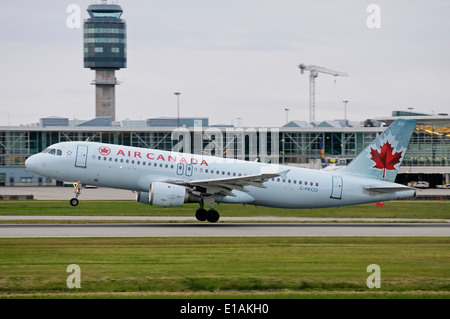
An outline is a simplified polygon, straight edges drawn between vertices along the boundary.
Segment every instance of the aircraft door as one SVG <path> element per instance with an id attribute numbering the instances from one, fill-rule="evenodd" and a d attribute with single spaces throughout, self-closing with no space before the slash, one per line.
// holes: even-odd
<path id="1" fill-rule="evenodd" d="M 338 199 L 342 199 L 343 180 L 342 177 L 337 176 L 333 176 L 332 179 L 332 190 L 330 198 Z"/>
<path id="2" fill-rule="evenodd" d="M 184 173 L 184 165 L 183 163 L 179 163 L 178 165 L 177 163 L 177 174 L 179 175 L 183 175 Z"/>
<path id="3" fill-rule="evenodd" d="M 87 159 L 88 147 L 84 145 L 78 145 L 77 147 L 77 151 L 75 165 L 77 167 L 86 167 L 87 161 Z"/>
<path id="4" fill-rule="evenodd" d="M 192 176 L 193 166 L 192 164 L 187 164 L 186 166 L 186 170 L 185 175 L 188 176 Z"/>

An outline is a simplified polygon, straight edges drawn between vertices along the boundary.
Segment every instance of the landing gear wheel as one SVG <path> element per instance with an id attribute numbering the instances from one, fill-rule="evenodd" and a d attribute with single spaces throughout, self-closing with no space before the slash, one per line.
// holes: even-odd
<path id="1" fill-rule="evenodd" d="M 219 213 L 215 210 L 213 209 L 209 209 L 211 210 L 208 210 L 206 219 L 207 219 L 208 222 L 214 223 L 218 221 L 220 217 Z"/>
<path id="2" fill-rule="evenodd" d="M 70 201 L 71 206 L 77 206 L 79 204 L 79 200 L 76 198 L 72 198 Z"/>
<path id="3" fill-rule="evenodd" d="M 206 221 L 207 217 L 207 212 L 204 208 L 201 208 L 197 209 L 195 216 L 198 221 Z"/>
<path id="4" fill-rule="evenodd" d="M 83 186 L 81 183 L 73 183 L 74 187 L 75 197 L 70 200 L 70 205 L 72 206 L 76 206 L 80 203 L 79 202 L 78 198 L 81 193 Z"/>

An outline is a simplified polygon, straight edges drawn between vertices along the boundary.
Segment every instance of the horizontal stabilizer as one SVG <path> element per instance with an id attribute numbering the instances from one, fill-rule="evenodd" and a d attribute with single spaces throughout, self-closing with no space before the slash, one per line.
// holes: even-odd
<path id="1" fill-rule="evenodd" d="M 365 192 L 366 191 L 380 193 L 389 193 L 403 191 L 408 191 L 415 190 L 415 188 L 413 188 L 406 186 L 400 186 L 396 185 L 391 187 L 384 186 L 380 187 L 376 186 L 368 186 L 364 187 Z"/>

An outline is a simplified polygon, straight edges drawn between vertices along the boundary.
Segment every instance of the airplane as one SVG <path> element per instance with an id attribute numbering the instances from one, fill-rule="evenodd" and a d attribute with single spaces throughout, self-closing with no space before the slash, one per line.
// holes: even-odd
<path id="1" fill-rule="evenodd" d="M 49 178 L 73 182 L 75 189 L 75 197 L 69 200 L 72 206 L 77 206 L 83 186 L 89 185 L 131 190 L 136 192 L 136 201 L 143 204 L 166 207 L 175 207 L 194 202 L 200 205 L 194 214 L 199 221 L 217 222 L 221 216 L 215 209 L 215 203 L 230 203 L 293 209 L 298 208 L 315 208 L 343 206 L 402 199 L 415 196 L 416 189 L 394 182 L 416 124 L 416 120 L 397 119 L 353 160 L 346 166 L 335 171 L 314 170 L 284 165 L 244 161 L 234 159 L 133 147 L 93 142 L 63 142 L 52 145 L 41 152 L 28 158 L 25 163 L 26 167 L 36 173 Z M 207 211 L 205 203 L 211 206 Z"/>

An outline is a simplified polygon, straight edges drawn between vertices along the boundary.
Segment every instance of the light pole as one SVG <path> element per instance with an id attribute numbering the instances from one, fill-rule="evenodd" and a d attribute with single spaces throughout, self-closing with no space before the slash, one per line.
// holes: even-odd
<path id="1" fill-rule="evenodd" d="M 347 119 L 347 115 L 346 106 L 349 101 L 347 100 L 345 100 L 343 101 L 344 105 L 344 109 L 345 123 L 345 127 L 348 127 Z"/>
<path id="2" fill-rule="evenodd" d="M 288 122 L 288 111 L 291 109 L 285 108 L 286 114 L 286 125 Z"/>
<path id="3" fill-rule="evenodd" d="M 179 97 L 181 94 L 180 92 L 176 92 L 174 93 L 177 97 L 177 126 L 179 129 L 180 125 L 179 110 Z"/>
<path id="4" fill-rule="evenodd" d="M 413 115 L 412 114 L 412 110 L 415 108 L 411 107 L 408 107 L 409 112 L 409 116 Z"/>

